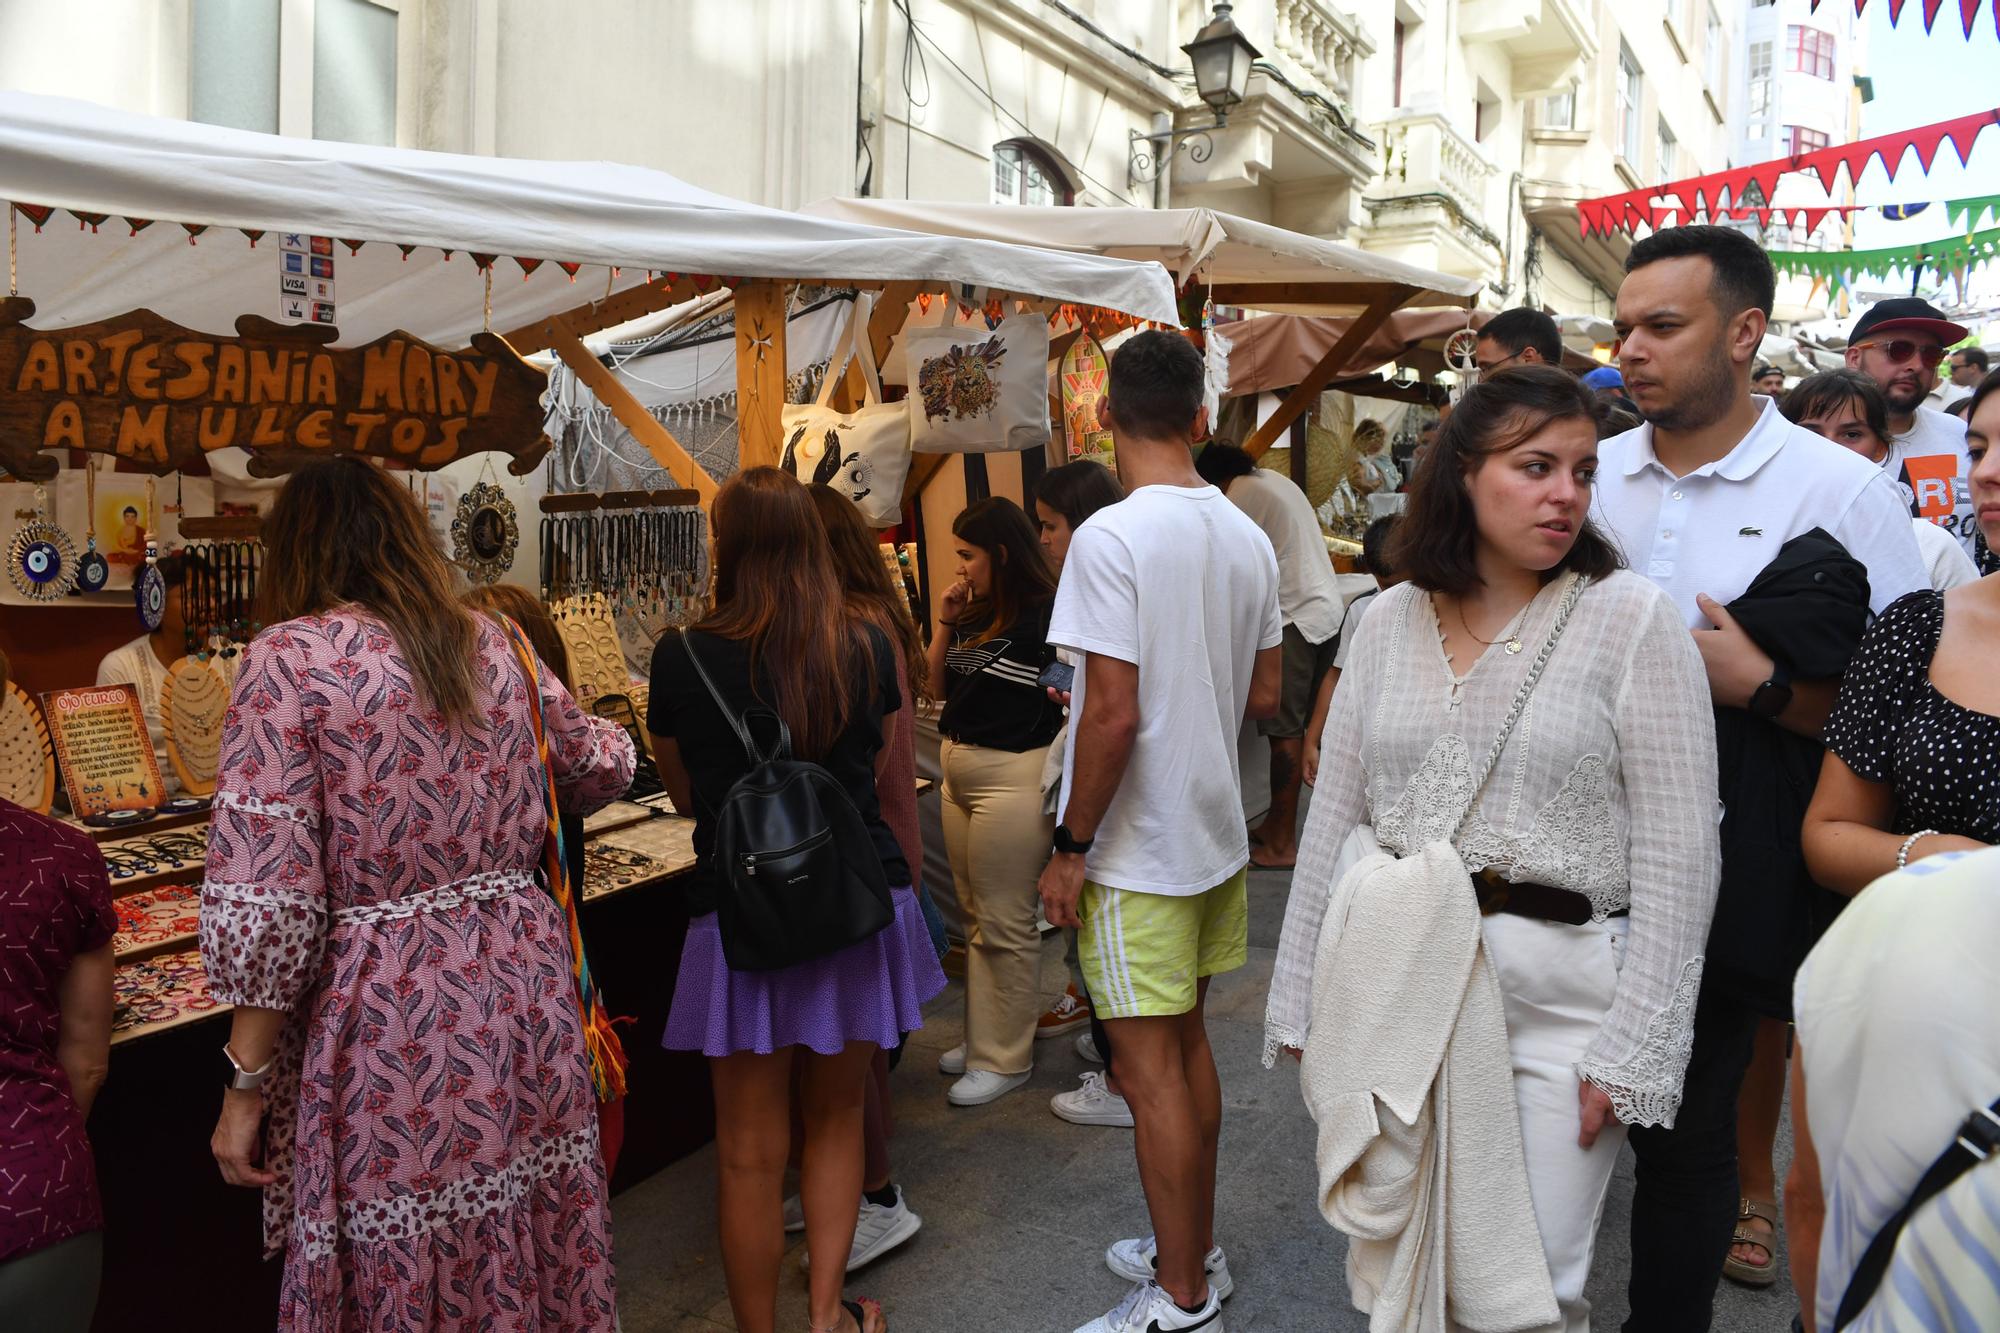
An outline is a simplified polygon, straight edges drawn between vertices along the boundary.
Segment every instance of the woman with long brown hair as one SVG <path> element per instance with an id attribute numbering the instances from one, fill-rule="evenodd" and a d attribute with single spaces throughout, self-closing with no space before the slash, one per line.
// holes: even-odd
<path id="1" fill-rule="evenodd" d="M 614 1319 L 615 1298 L 592 1068 L 564 912 L 537 881 L 548 828 L 548 776 L 564 807 L 588 811 L 626 789 L 635 763 L 631 741 L 613 724 L 584 716 L 555 676 L 522 659 L 504 627 L 463 607 L 418 503 L 398 481 L 358 459 L 312 462 L 294 473 L 264 522 L 266 628 L 246 649 L 224 728 L 201 908 L 201 945 L 212 997 L 236 1006 L 225 1052 L 234 1068 L 211 1147 L 229 1183 L 264 1187 L 266 1248 L 287 1253 L 277 1321 L 282 1330 L 384 1325 L 415 1329 L 604 1327 Z"/>
<path id="2" fill-rule="evenodd" d="M 777 468 L 759 467 L 740 473 L 721 488 L 712 505 L 716 599 L 713 611 L 689 633 L 662 638 L 653 658 L 648 724 L 660 773 L 677 808 L 695 818 L 696 871 L 686 880 L 690 923 L 664 1037 L 668 1049 L 699 1050 L 709 1057 L 717 1128 L 719 1222 L 726 1280 L 736 1326 L 746 1333 L 772 1333 L 783 1244 L 782 1178 L 790 1147 L 795 1060 L 804 1137 L 801 1191 L 810 1263 L 810 1326 L 822 1333 L 880 1333 L 880 1309 L 840 1300 L 862 1193 L 864 1088 L 874 1054 L 922 1026 L 921 1006 L 946 984 L 910 885 L 912 872 L 877 796 L 875 764 L 888 723 L 902 708 L 894 646 L 883 630 L 848 612 L 827 551 L 828 533 L 803 485 Z M 893 919 L 875 935 L 820 957 L 769 971 L 729 967 L 715 908 L 725 885 L 715 866 L 716 815 L 752 761 L 701 672 L 732 711 L 771 710 L 788 726 L 795 756 L 821 765 L 838 783 L 861 816 L 892 894 Z"/>
<path id="3" fill-rule="evenodd" d="M 960 1076 L 946 1094 L 955 1106 L 989 1103 L 1028 1082 L 1041 1005 L 1038 877 L 1050 854 L 1055 816 L 1044 807 L 1042 777 L 1050 747 L 1064 720 L 1038 676 L 1054 658 L 1046 639 L 1057 586 L 1031 520 L 1012 500 L 994 496 L 969 505 L 952 525 L 959 578 L 941 597 L 928 662 L 946 700 L 940 720 L 943 824 L 957 898 L 966 922 L 966 1042 L 941 1058 L 940 1071 Z"/>

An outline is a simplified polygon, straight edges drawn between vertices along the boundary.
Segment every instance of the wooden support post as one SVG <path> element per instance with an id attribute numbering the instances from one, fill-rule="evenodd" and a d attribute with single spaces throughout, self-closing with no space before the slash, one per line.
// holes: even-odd
<path id="1" fill-rule="evenodd" d="M 781 414 L 785 402 L 787 374 L 786 343 L 787 286 L 781 282 L 760 279 L 743 282 L 735 290 L 738 453 L 738 469 L 777 465 L 781 456 L 782 425 Z"/>
<path id="2" fill-rule="evenodd" d="M 916 504 L 920 499 L 924 489 L 941 469 L 947 460 L 955 455 L 947 453 L 925 454 L 915 454 L 904 488 L 904 504 Z"/>
<path id="3" fill-rule="evenodd" d="M 539 336 L 631 433 L 675 478 L 700 493 L 700 505 L 706 510 L 720 486 L 668 430 L 635 399 L 622 383 L 592 355 L 559 315 L 539 325 Z"/>
<path id="4" fill-rule="evenodd" d="M 1253 458 L 1261 456 L 1308 408 L 1394 310 L 1398 308 L 1420 289 L 1409 286 L 1396 285 L 1383 289 L 1280 405 L 1275 413 L 1254 431 L 1243 447 Z"/>

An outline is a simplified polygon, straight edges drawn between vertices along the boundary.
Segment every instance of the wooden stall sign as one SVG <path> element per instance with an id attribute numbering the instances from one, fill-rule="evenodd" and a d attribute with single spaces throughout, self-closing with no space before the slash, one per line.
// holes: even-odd
<path id="1" fill-rule="evenodd" d="M 58 458 L 37 451 L 67 448 L 112 454 L 154 474 L 175 471 L 222 447 L 244 447 L 254 476 L 278 476 L 313 458 L 353 454 L 389 459 L 420 469 L 436 469 L 470 454 L 495 450 L 510 455 L 513 474 L 526 475 L 552 447 L 542 428 L 546 374 L 524 362 L 493 333 L 476 334 L 467 350 L 449 351 L 396 331 L 359 348 L 331 348 L 336 328 L 278 323 L 253 315 L 239 316 L 235 338 L 201 334 L 141 309 L 98 322 L 45 331 L 26 326 L 35 303 L 17 296 L 0 301 L 0 467 L 24 479 L 45 481 L 57 474 Z"/>
<path id="2" fill-rule="evenodd" d="M 164 800 L 163 783 L 136 690 L 129 683 L 58 690 L 43 695 L 43 706 L 72 810 L 82 818 L 120 809 L 153 809 Z"/>

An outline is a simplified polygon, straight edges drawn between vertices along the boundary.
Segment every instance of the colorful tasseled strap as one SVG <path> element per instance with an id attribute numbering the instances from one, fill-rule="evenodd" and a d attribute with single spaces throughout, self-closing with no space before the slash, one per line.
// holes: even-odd
<path id="1" fill-rule="evenodd" d="M 575 893 L 569 879 L 548 745 L 543 723 L 539 682 L 539 661 L 523 633 L 512 620 L 501 617 L 529 682 L 534 733 L 543 772 L 547 814 L 543 872 L 551 892 L 565 916 L 572 952 L 573 968 L 593 1086 L 599 1102 L 609 1102 L 624 1096 L 627 1059 L 588 967 L 580 931 Z"/>

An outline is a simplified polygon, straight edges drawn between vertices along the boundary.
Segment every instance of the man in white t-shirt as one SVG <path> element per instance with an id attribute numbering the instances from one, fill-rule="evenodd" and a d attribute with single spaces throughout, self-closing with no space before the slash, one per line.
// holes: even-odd
<path id="1" fill-rule="evenodd" d="M 1937 385 L 1946 348 L 1966 337 L 1968 332 L 1921 298 L 1909 297 L 1876 302 L 1856 323 L 1845 352 L 1846 365 L 1871 377 L 1883 391 L 1892 446 L 1883 466 L 1901 489 L 1912 515 L 1936 522 L 1960 542 L 1969 557 L 1979 559 L 1979 531 L 1971 502 L 1965 420 L 1924 405 L 1927 396 Z"/>
<path id="2" fill-rule="evenodd" d="M 1746 710 L 1799 734 L 1817 737 L 1840 682 L 1795 680 L 1738 625 L 1726 609 L 1794 536 L 1822 528 L 1866 567 L 1873 611 L 1929 584 L 1907 513 L 1887 475 L 1868 460 L 1785 420 L 1773 399 L 1752 394 L 1749 376 L 1772 308 L 1776 280 L 1767 255 L 1744 233 L 1723 227 L 1693 226 L 1661 230 L 1634 245 L 1616 302 L 1622 375 L 1646 423 L 1602 444 L 1592 516 L 1620 547 L 1630 567 L 1670 593 L 1699 644 L 1716 708 Z M 1768 889 L 1775 876 L 1803 870 L 1776 853 L 1758 862 L 1763 878 L 1730 852 L 1732 827 L 1724 825 L 1723 891 L 1696 1002 L 1693 1048 L 1673 1126 L 1635 1126 L 1628 1137 L 1638 1161 L 1632 1213 L 1631 1314 L 1624 1333 L 1699 1333 L 1709 1327 L 1713 1298 L 1738 1215 L 1737 1103 L 1761 1017 L 1750 996 L 1764 978 L 1735 974 L 1716 957 L 1779 957 L 1786 941 L 1745 939 L 1730 924 L 1742 919 L 1741 894 Z M 1706 715 L 1685 719 L 1689 727 L 1715 725 Z"/>
<path id="3" fill-rule="evenodd" d="M 1337 576 L 1312 504 L 1297 484 L 1281 474 L 1261 467 L 1243 448 L 1211 440 L 1196 458 L 1198 475 L 1219 489 L 1257 525 L 1272 547 L 1278 566 L 1278 596 L 1284 636 L 1281 697 L 1277 715 L 1256 724 L 1270 746 L 1270 806 L 1263 824 L 1252 833 L 1251 864 L 1265 868 L 1288 868 L 1296 863 L 1298 806 L 1302 778 L 1304 739 L 1319 687 L 1331 666 L 1342 620 L 1342 599 Z"/>
<path id="4" fill-rule="evenodd" d="M 1220 1302 L 1234 1287 L 1212 1233 L 1221 1096 L 1202 1012 L 1209 976 L 1241 966 L 1247 957 L 1247 836 L 1242 817 L 1236 740 L 1243 720 L 1276 712 L 1282 667 L 1277 559 L 1256 525 L 1194 471 L 1191 445 L 1206 429 L 1201 355 L 1180 335 L 1148 331 L 1128 341 L 1114 355 L 1100 415 L 1111 430 L 1127 498 L 1094 514 L 1074 533 L 1064 565 L 1048 641 L 1079 655 L 1054 851 L 1040 885 L 1048 921 L 1079 929 L 1079 955 L 1094 1005 L 1110 1033 L 1115 1073 L 1135 1121 L 1138 1164 L 1155 1236 L 1117 1242 L 1106 1253 L 1109 1267 L 1136 1284 L 1127 1300 L 1077 1333 L 1221 1333 Z"/>

